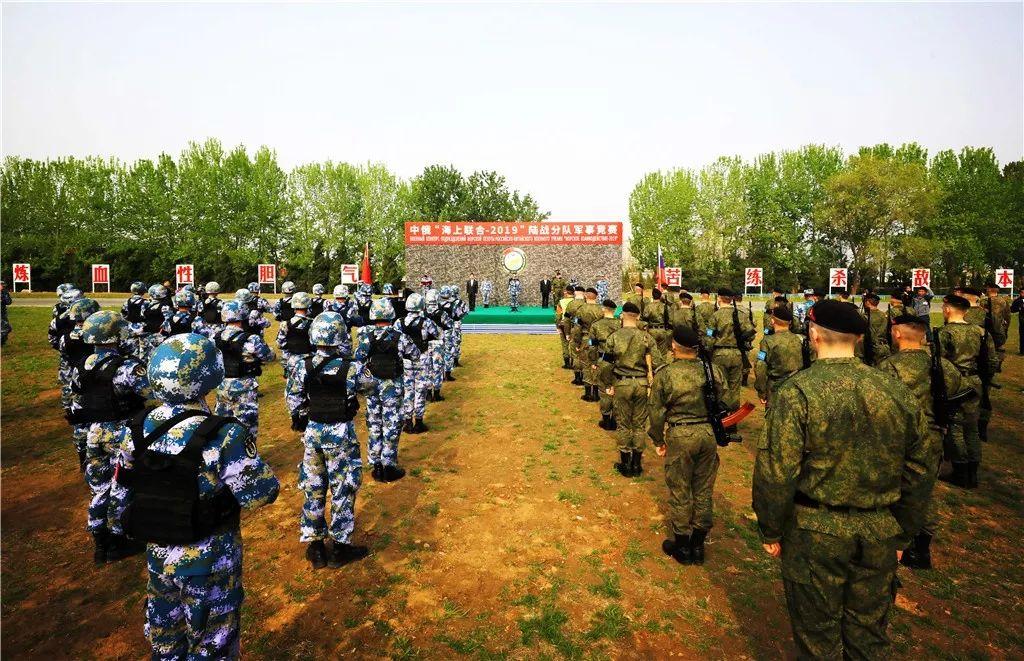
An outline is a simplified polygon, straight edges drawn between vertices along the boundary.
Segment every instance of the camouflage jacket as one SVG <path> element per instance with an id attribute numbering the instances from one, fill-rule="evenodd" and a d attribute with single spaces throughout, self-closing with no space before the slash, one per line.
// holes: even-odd
<path id="1" fill-rule="evenodd" d="M 873 347 L 874 363 L 876 364 L 889 355 L 890 351 L 887 336 L 889 325 L 889 320 L 886 314 L 878 310 L 867 309 L 860 314 L 868 323 L 868 330 L 856 345 L 856 356 L 863 357 L 865 344 L 869 339 Z"/>
<path id="2" fill-rule="evenodd" d="M 636 377 L 646 377 L 648 373 L 646 357 L 651 355 L 652 367 L 655 371 L 663 365 L 665 361 L 653 337 L 645 331 L 632 327 L 623 327 L 610 335 L 605 344 L 605 350 L 614 357 L 614 375 L 619 378 Z"/>
<path id="3" fill-rule="evenodd" d="M 689 327 L 699 335 L 703 334 L 700 321 L 696 312 L 693 308 L 681 307 L 675 307 L 670 310 L 670 323 L 673 329 L 684 326 Z"/>
<path id="4" fill-rule="evenodd" d="M 716 311 L 715 304 L 711 301 L 699 301 L 695 303 L 694 308 L 698 316 L 698 321 L 702 329 L 707 327 Z"/>
<path id="5" fill-rule="evenodd" d="M 695 423 L 707 421 L 708 412 L 704 400 L 703 387 L 705 383 L 705 374 L 700 359 L 677 359 L 656 374 L 652 383 L 649 404 L 650 423 L 648 434 L 656 445 L 661 446 L 665 444 L 665 425 Z M 727 397 L 727 393 L 722 389 L 727 377 L 719 365 L 712 365 L 715 390 L 720 399 Z M 735 401 L 725 401 L 726 406 L 732 410 L 739 404 Z"/>
<path id="6" fill-rule="evenodd" d="M 935 477 L 934 449 L 930 447 L 927 420 L 913 393 L 897 380 L 861 362 L 857 357 L 823 358 L 786 380 L 776 391 L 758 448 L 753 479 L 753 505 L 764 542 L 777 542 L 792 526 L 840 537 L 858 536 L 876 540 L 894 538 L 904 543 L 921 529 L 926 500 Z M 793 503 L 798 492 L 826 506 L 857 508 L 849 512 L 837 512 L 824 507 L 814 509 Z"/>
<path id="7" fill-rule="evenodd" d="M 972 324 L 982 328 L 984 328 L 987 316 L 987 312 L 985 308 L 978 306 L 971 306 L 964 315 L 964 319 L 968 324 Z"/>
<path id="8" fill-rule="evenodd" d="M 934 402 L 931 390 L 931 355 L 926 348 L 900 351 L 883 360 L 877 368 L 896 377 L 913 393 L 924 411 L 931 428 L 936 431 L 942 431 L 936 423 Z M 945 384 L 946 392 L 950 397 L 960 392 L 962 388 L 961 376 L 954 364 L 940 357 Z M 937 461 L 942 457 L 935 457 Z"/>
<path id="9" fill-rule="evenodd" d="M 606 317 L 596 321 L 590 326 L 589 335 L 591 345 L 599 352 L 604 352 L 606 343 L 608 339 L 613 333 L 622 328 L 621 320 L 613 317 Z"/>
<path id="10" fill-rule="evenodd" d="M 737 338 L 734 331 L 734 308 L 731 306 L 719 308 L 712 316 L 706 328 L 705 333 L 710 348 L 717 349 L 734 349 L 739 350 L 742 341 L 748 341 L 753 337 L 755 330 L 749 320 L 748 315 L 737 310 L 740 330 L 745 337 Z"/>
<path id="11" fill-rule="evenodd" d="M 1002 337 L 1006 336 L 1011 320 L 1011 302 L 1009 297 L 1000 295 L 993 298 L 986 296 L 981 298 L 980 305 L 985 311 L 992 309 L 993 318 L 995 326 L 995 332 L 999 333 Z"/>
<path id="12" fill-rule="evenodd" d="M 597 303 L 585 302 L 584 305 L 575 307 L 575 319 L 584 335 L 588 334 L 591 325 L 604 317 L 603 307 Z"/>
<path id="13" fill-rule="evenodd" d="M 755 381 L 754 386 L 760 399 L 767 401 L 771 393 L 779 382 L 803 368 L 803 336 L 790 332 L 782 332 L 766 336 L 762 338 L 754 367 L 755 371 Z"/>
<path id="14" fill-rule="evenodd" d="M 649 327 L 657 329 L 664 329 L 671 324 L 669 313 L 669 306 L 661 300 L 651 300 L 645 307 L 641 319 L 648 324 Z"/>
<path id="15" fill-rule="evenodd" d="M 564 332 L 568 335 L 575 320 L 578 309 L 584 305 L 586 305 L 586 301 L 582 298 L 573 298 L 563 307 L 562 326 Z"/>
<path id="16" fill-rule="evenodd" d="M 982 328 L 970 323 L 947 323 L 938 330 L 938 339 L 941 350 L 941 355 L 955 365 L 962 376 L 972 377 L 977 376 L 982 368 L 980 364 L 982 342 L 985 334 Z M 993 339 L 990 334 L 987 339 L 988 357 L 988 374 L 994 374 L 998 367 L 998 357 L 996 353 Z"/>

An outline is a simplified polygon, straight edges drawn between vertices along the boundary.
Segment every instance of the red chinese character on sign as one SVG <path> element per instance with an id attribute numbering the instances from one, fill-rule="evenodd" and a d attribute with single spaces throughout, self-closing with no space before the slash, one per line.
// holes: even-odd
<path id="1" fill-rule="evenodd" d="M 193 282 L 193 265 L 177 265 L 176 270 L 176 277 L 179 284 L 188 284 Z"/>
<path id="2" fill-rule="evenodd" d="M 830 286 L 834 288 L 845 288 L 847 284 L 847 270 L 842 268 L 832 269 Z"/>
<path id="3" fill-rule="evenodd" d="M 745 287 L 761 287 L 763 284 L 763 270 L 760 268 L 745 268 Z"/>
<path id="4" fill-rule="evenodd" d="M 342 265 L 341 272 L 341 282 L 344 284 L 354 284 L 358 279 L 358 267 L 354 264 Z"/>
<path id="5" fill-rule="evenodd" d="M 668 286 L 682 286 L 682 271 L 681 267 L 666 267 L 664 270 L 665 284 Z"/>
<path id="6" fill-rule="evenodd" d="M 276 269 L 274 264 L 260 264 L 258 267 L 258 280 L 260 284 L 273 283 L 276 278 Z"/>
<path id="7" fill-rule="evenodd" d="M 109 267 L 106 265 L 93 265 L 93 280 L 94 284 L 107 284 L 109 281 Z"/>
<path id="8" fill-rule="evenodd" d="M 13 267 L 14 282 L 23 283 L 29 282 L 29 266 L 26 264 L 15 264 Z"/>
<path id="9" fill-rule="evenodd" d="M 921 287 L 925 287 L 930 288 L 930 269 L 917 268 L 912 271 L 912 285 L 914 288 Z"/>
<path id="10" fill-rule="evenodd" d="M 1013 284 L 1013 270 L 1009 269 L 996 269 L 996 284 L 1001 288 L 1012 288 Z"/>

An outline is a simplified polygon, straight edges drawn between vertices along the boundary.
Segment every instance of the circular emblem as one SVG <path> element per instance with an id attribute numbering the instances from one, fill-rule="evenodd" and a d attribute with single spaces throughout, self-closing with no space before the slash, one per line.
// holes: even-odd
<path id="1" fill-rule="evenodd" d="M 526 258 L 524 252 L 518 248 L 508 248 L 503 251 L 501 259 L 504 268 L 511 273 L 516 273 L 524 268 L 526 263 Z"/>

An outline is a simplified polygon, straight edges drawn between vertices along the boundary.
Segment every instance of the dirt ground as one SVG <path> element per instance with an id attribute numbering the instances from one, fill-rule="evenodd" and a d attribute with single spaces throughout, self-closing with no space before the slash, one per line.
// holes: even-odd
<path id="1" fill-rule="evenodd" d="M 282 480 L 278 502 L 244 517 L 246 599 L 243 611 L 243 654 L 258 659 L 322 658 L 346 655 L 362 658 L 779 658 L 793 655 L 777 563 L 762 552 L 749 502 L 753 453 L 763 420 L 757 412 L 741 425 L 747 442 L 724 449 L 715 497 L 716 519 L 704 567 L 681 567 L 661 553 L 666 511 L 663 471 L 652 451 L 647 454 L 645 477 L 629 480 L 614 473 L 615 444 L 611 433 L 598 429 L 596 405 L 584 403 L 561 363 L 556 336 L 465 336 L 463 366 L 445 389 L 447 401 L 428 408 L 429 433 L 402 439 L 401 460 L 410 473 L 404 480 L 383 486 L 366 479 L 358 498 L 355 539 L 374 549 L 366 561 L 337 570 L 310 571 L 297 536 L 301 494 L 295 487 L 301 440 L 288 426 L 280 369 L 275 363 L 262 378 L 260 450 Z M 13 658 L 144 658 L 149 651 L 142 632 L 145 573 L 142 557 L 95 569 L 91 562 L 91 543 L 84 529 L 87 495 L 59 408 L 54 355 L 45 342 L 46 309 L 11 308 L 14 332 L 2 356 L 2 606 L 4 655 Z M 896 656 L 911 658 L 1021 658 L 1024 654 L 1024 571 L 1019 550 L 1024 537 L 1024 422 L 1024 357 L 1011 354 L 992 397 L 996 409 L 978 490 L 968 492 L 937 486 L 944 522 L 934 546 L 935 571 L 899 573 L 904 584 L 890 627 Z"/>

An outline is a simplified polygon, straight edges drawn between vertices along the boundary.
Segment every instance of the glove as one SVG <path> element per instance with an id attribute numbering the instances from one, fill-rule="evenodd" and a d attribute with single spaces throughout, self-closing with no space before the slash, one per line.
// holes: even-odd
<path id="1" fill-rule="evenodd" d="M 291 430 L 302 432 L 306 430 L 309 421 L 308 416 L 304 415 L 292 414 L 291 419 Z"/>

